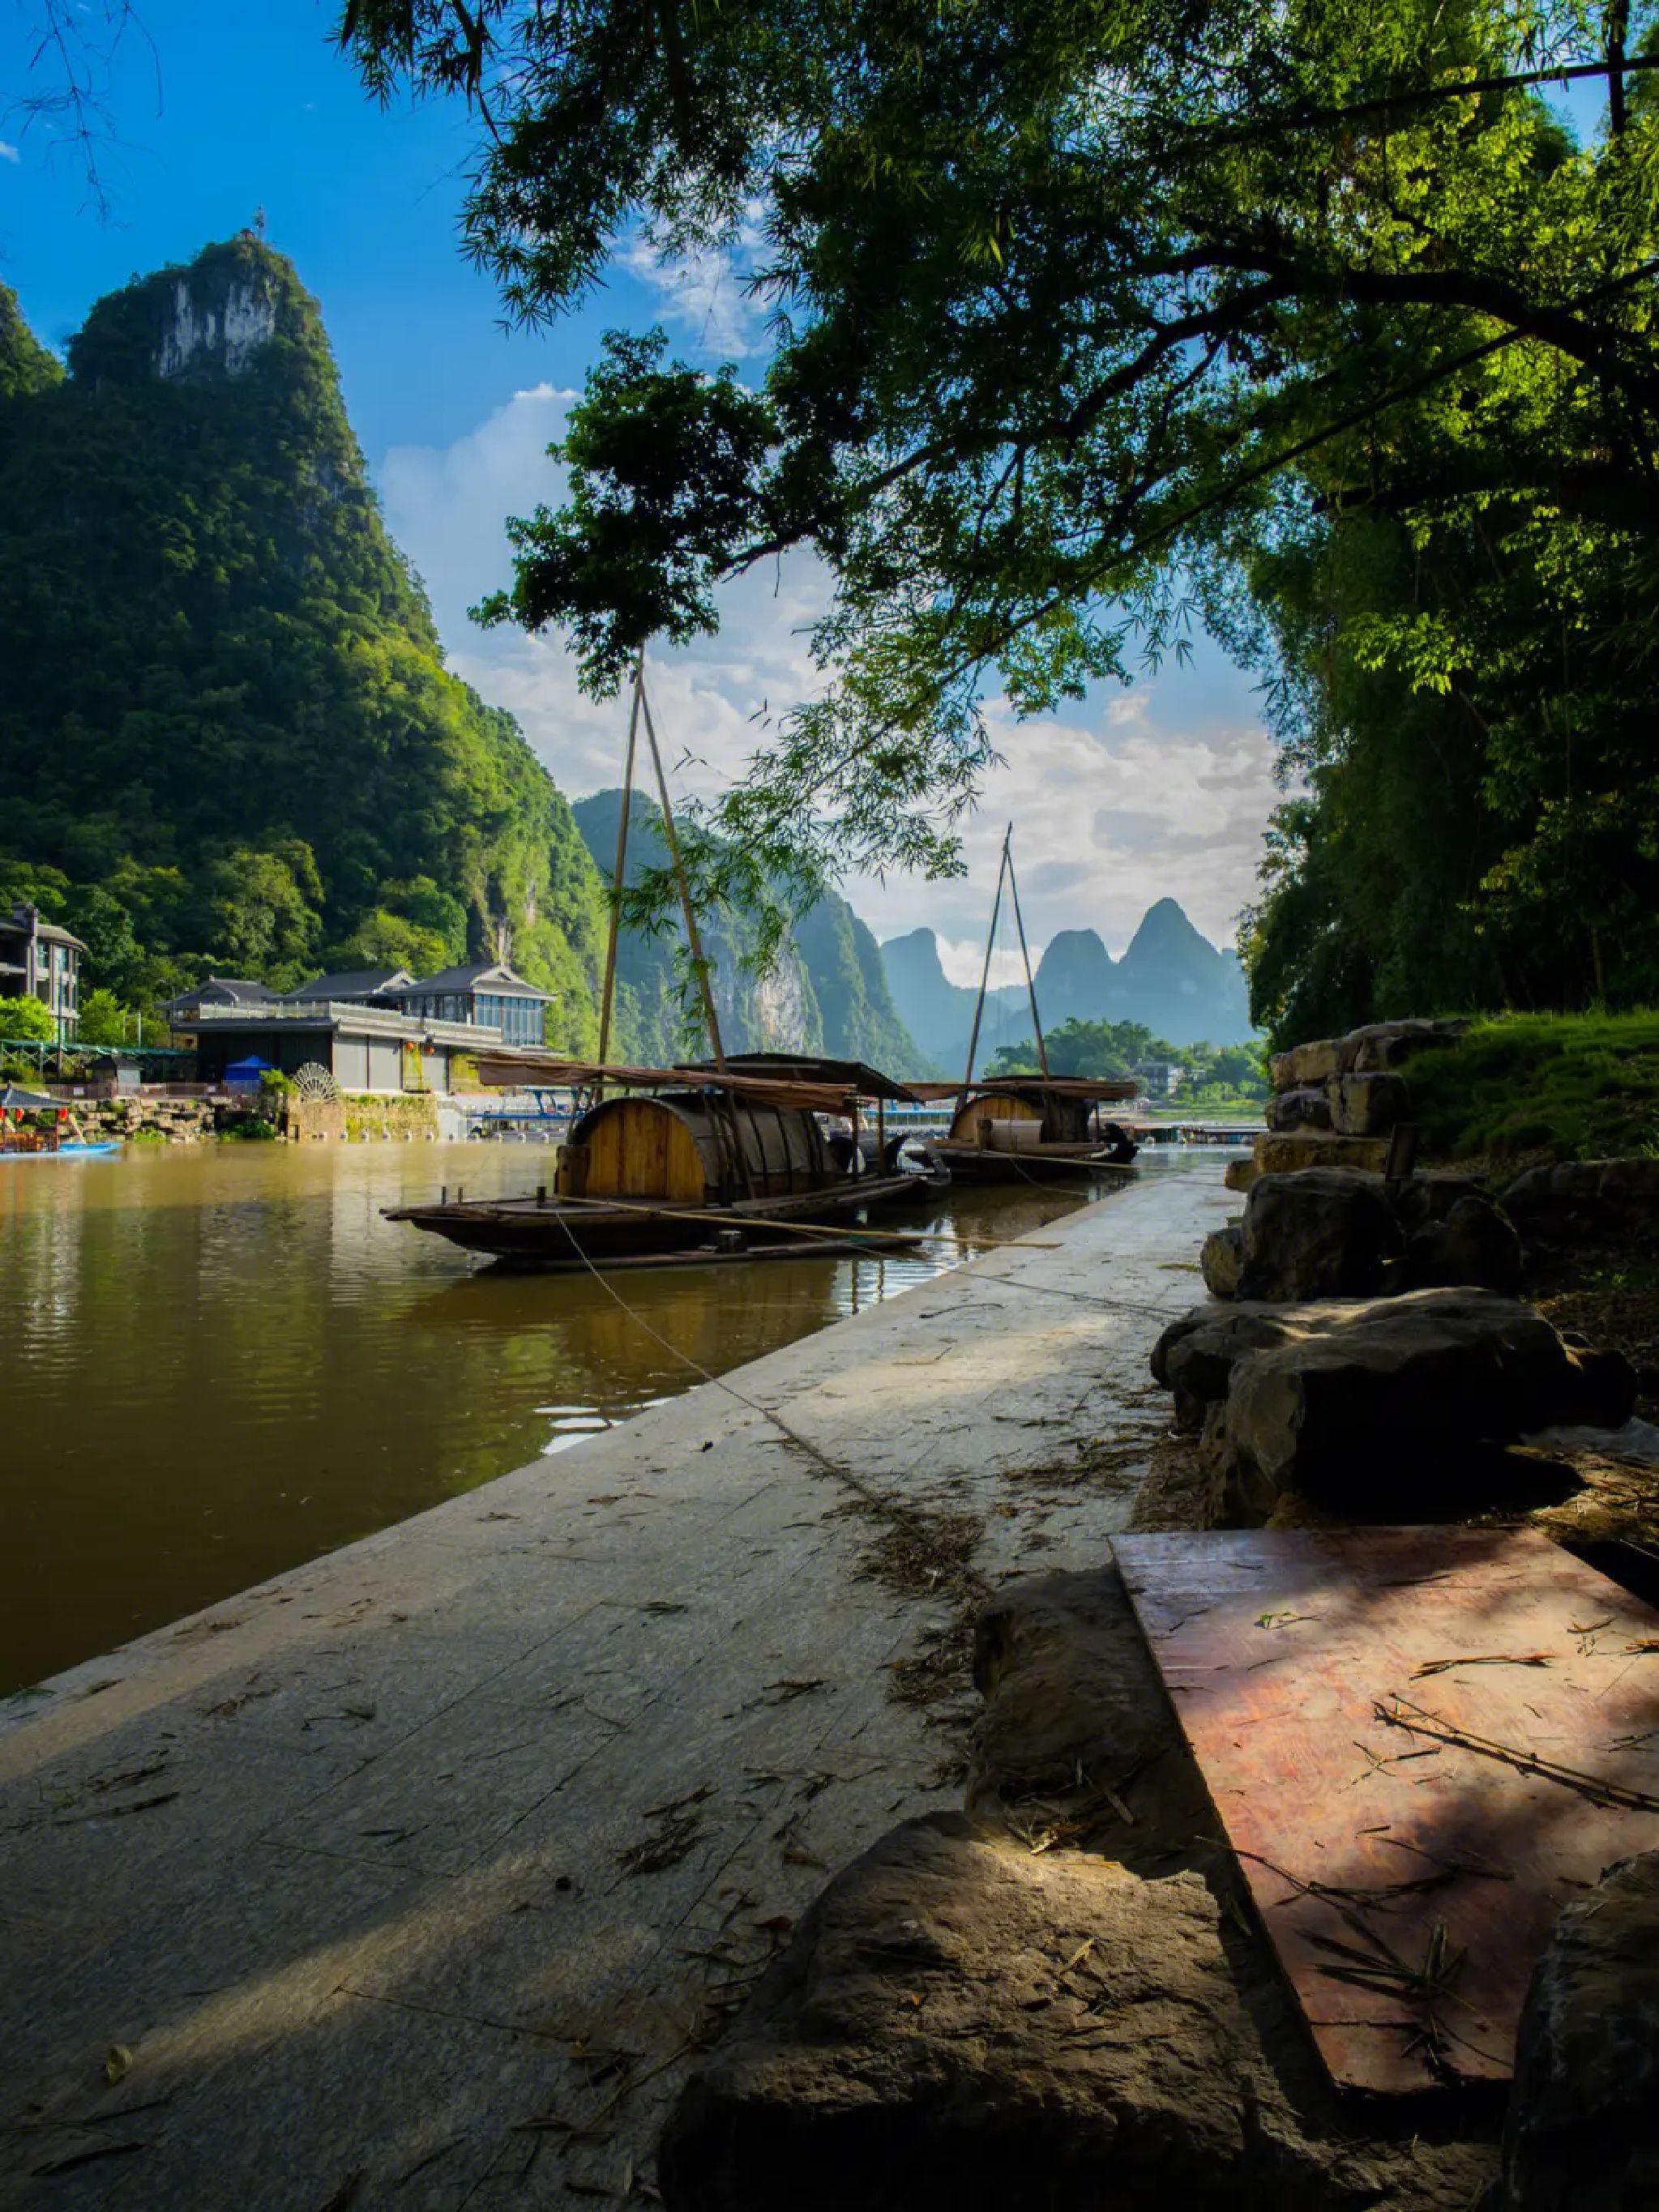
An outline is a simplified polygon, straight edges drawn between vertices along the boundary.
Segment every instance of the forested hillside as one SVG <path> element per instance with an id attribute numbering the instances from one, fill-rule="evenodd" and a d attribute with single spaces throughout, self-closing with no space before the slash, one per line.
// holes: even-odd
<path id="1" fill-rule="evenodd" d="M 0 295 L 0 902 L 27 895 L 88 941 L 93 982 L 148 1006 L 209 967 L 287 985 L 323 966 L 404 964 L 417 971 L 500 952 L 557 994 L 551 1034 L 571 1047 L 591 1045 L 605 908 L 601 884 L 567 805 L 508 717 L 447 672 L 421 586 L 386 534 L 343 403 L 319 313 L 287 261 L 246 235 L 102 300 L 70 346 L 67 375 L 29 334 L 9 294 Z"/>
<path id="2" fill-rule="evenodd" d="M 844 900 L 831 894 L 795 921 L 774 963 L 757 963 L 758 927 L 747 915 L 726 905 L 699 917 L 725 1043 L 729 1050 L 818 1051 L 863 1059 L 896 1075 L 923 1073 L 926 1064 L 895 1009 L 876 939 Z M 659 935 L 625 932 L 618 950 L 618 1035 L 634 1039 L 631 1049 L 653 1060 L 704 1048 L 700 1018 L 686 1019 L 682 991 L 688 980 L 678 917 L 665 918 Z M 575 802 L 572 812 L 596 863 L 608 876 L 614 866 L 621 789 L 611 789 Z M 664 866 L 667 856 L 656 804 L 635 791 L 630 812 L 629 882 Z"/>

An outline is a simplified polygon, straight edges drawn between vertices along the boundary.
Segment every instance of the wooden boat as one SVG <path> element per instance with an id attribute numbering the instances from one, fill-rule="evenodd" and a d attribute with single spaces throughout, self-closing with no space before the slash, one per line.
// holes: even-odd
<path id="1" fill-rule="evenodd" d="M 609 1066 L 520 1054 L 479 1056 L 481 1079 L 590 1089 L 617 1085 L 621 1095 L 599 1097 L 577 1116 L 556 1159 L 555 1182 L 529 1196 L 467 1201 L 463 1195 L 388 1211 L 388 1217 L 437 1233 L 464 1248 L 524 1264 L 551 1267 L 681 1257 L 702 1249 L 714 1259 L 788 1243 L 807 1257 L 823 1241 L 805 1232 L 845 1225 L 857 1215 L 914 1193 L 916 1180 L 908 1174 L 859 1172 L 860 1157 L 847 1161 L 820 1117 L 846 1114 L 856 1124 L 863 1100 L 908 1097 L 905 1089 L 856 1064 L 797 1060 L 766 1056 L 767 1074 L 690 1067 L 665 1070 Z"/>
<path id="2" fill-rule="evenodd" d="M 119 1150 L 118 1140 L 89 1141 L 72 1113 L 56 1097 L 9 1084 L 0 1089 L 0 1159 L 72 1159 L 110 1155 Z M 25 1116 L 37 1116 L 44 1112 L 54 1115 L 53 1122 L 44 1129 L 36 1123 L 26 1125 Z"/>
<path id="3" fill-rule="evenodd" d="M 1131 1167 L 1139 1148 L 1123 1125 L 1102 1116 L 1101 1106 L 1135 1096 L 1135 1084 L 1111 1079 L 1009 1078 L 984 1080 L 965 1094 L 946 1085 L 915 1085 L 921 1096 L 959 1098 L 947 1136 L 934 1140 L 931 1151 L 955 1182 L 975 1185 L 1121 1173 Z"/>
<path id="4" fill-rule="evenodd" d="M 388 1215 L 495 1257 L 536 1267 L 639 1265 L 699 1251 L 722 1261 L 792 1242 L 807 1252 L 852 1218 L 915 1190 L 916 1179 L 902 1172 L 869 1172 L 858 1134 L 862 1102 L 915 1101 L 915 1093 L 861 1063 L 779 1053 L 726 1056 L 645 687 L 642 649 L 635 663 L 600 1013 L 599 1059 L 590 1063 L 506 1047 L 477 1054 L 480 1080 L 488 1086 L 574 1090 L 586 1100 L 556 1158 L 555 1184 L 528 1197 L 470 1202 L 442 1194 L 438 1203 L 388 1210 Z M 699 985 L 712 1059 L 665 1069 L 617 1066 L 608 1061 L 636 744 L 642 722 L 653 758 L 664 835 L 678 884 L 692 969 Z M 830 1116 L 848 1121 L 851 1141 L 839 1144 L 823 1125 Z"/>
<path id="5" fill-rule="evenodd" d="M 957 1099 L 948 1134 L 933 1144 L 932 1153 L 955 1182 L 975 1184 L 1049 1181 L 1128 1170 L 1139 1152 L 1134 1138 L 1120 1123 L 1101 1120 L 1100 1106 L 1134 1097 L 1138 1086 L 1127 1079 L 1054 1077 L 1050 1073 L 1020 907 L 1012 851 L 1012 823 L 1005 836 L 963 1081 L 960 1085 L 927 1084 L 911 1086 L 923 1099 Z M 1005 882 L 1008 887 L 1018 934 L 1040 1073 L 975 1082 L 974 1070 Z"/>

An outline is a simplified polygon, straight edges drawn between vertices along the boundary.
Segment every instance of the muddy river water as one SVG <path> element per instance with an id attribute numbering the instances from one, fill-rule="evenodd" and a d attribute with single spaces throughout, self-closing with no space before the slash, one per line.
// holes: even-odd
<path id="1" fill-rule="evenodd" d="M 513 1274 L 482 1266 L 432 1236 L 382 1219 L 382 1210 L 463 1182 L 470 1197 L 518 1191 L 550 1179 L 547 1155 L 520 1145 L 131 1146 L 108 1159 L 0 1162 L 0 1695 L 507 1471 L 714 1374 L 732 1369 L 958 1262 L 963 1250 L 938 1243 L 877 1257 L 630 1273 L 616 1279 L 625 1309 L 590 1276 Z M 948 1227 L 973 1243 L 1026 1232 L 1078 1205 L 1081 1194 L 1028 1190 L 926 1194 L 901 1219 Z"/>

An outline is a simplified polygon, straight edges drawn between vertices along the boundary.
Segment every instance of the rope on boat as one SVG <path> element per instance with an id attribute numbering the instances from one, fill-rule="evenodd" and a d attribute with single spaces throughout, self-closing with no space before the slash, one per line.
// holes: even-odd
<path id="1" fill-rule="evenodd" d="M 899 1231 L 797 1223 L 776 1218 L 685 1207 L 673 1208 L 656 1204 L 610 1198 L 561 1196 L 553 1202 L 559 1210 L 576 1206 L 642 1214 L 658 1219 L 709 1222 L 726 1228 L 768 1230 L 811 1237 L 911 1244 L 926 1242 L 944 1243 L 975 1251 L 1010 1249 L 1050 1250 L 1060 1249 L 1053 1242 L 1034 1243 L 1025 1238 L 1006 1239 L 959 1236 L 954 1232 L 928 1229 Z"/>
<path id="2" fill-rule="evenodd" d="M 791 1445 L 808 1456 L 822 1471 L 848 1486 L 872 1508 L 896 1518 L 920 1526 L 924 1516 L 896 1494 L 878 1490 L 793 1427 L 781 1414 L 753 1400 L 661 1334 L 622 1296 L 580 1246 L 568 1220 L 559 1222 L 578 1258 L 618 1309 L 669 1355 L 749 1411 L 772 1425 Z"/>

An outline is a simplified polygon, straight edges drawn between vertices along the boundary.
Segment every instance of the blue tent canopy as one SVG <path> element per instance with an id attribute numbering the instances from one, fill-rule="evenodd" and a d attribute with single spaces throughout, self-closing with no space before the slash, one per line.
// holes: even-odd
<path id="1" fill-rule="evenodd" d="M 223 1080 L 228 1087 L 259 1087 L 264 1073 L 272 1071 L 272 1064 L 255 1054 L 229 1065 L 225 1070 Z"/>

